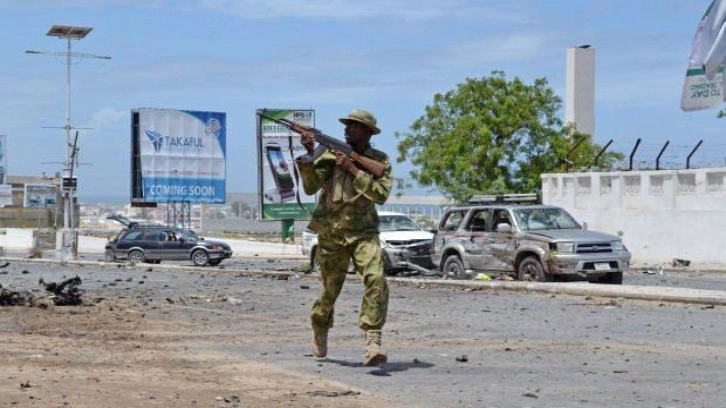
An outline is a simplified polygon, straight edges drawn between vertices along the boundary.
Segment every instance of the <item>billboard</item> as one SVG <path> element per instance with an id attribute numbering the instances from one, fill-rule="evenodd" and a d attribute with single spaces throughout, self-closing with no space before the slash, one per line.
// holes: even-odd
<path id="1" fill-rule="evenodd" d="M 6 135 L 0 135 L 0 184 L 6 184 L 6 171 L 7 167 L 6 150 Z"/>
<path id="2" fill-rule="evenodd" d="M 55 208 L 56 204 L 56 186 L 43 184 L 24 184 L 24 194 L 23 207 L 42 208 Z"/>
<path id="3" fill-rule="evenodd" d="M 713 0 L 706 10 L 697 27 L 689 57 L 688 66 L 682 90 L 681 103 L 681 109 L 685 111 L 694 111 L 708 109 L 719 105 L 725 100 L 723 74 L 723 67 L 726 56 L 726 1 L 720 0 Z"/>
<path id="4" fill-rule="evenodd" d="M 257 122 L 258 170 L 258 191 L 260 199 L 260 212 L 262 220 L 302 220 L 309 219 L 315 204 L 315 196 L 304 194 L 294 161 L 296 157 L 306 152 L 300 141 L 300 135 L 256 114 Z M 278 119 L 282 118 L 309 126 L 314 126 L 315 111 L 307 109 L 264 109 L 265 115 Z"/>
<path id="5" fill-rule="evenodd" d="M 131 203 L 170 203 L 179 202 L 221 204 L 225 203 L 226 183 L 226 114 L 221 112 L 192 111 L 165 109 L 149 109 L 145 108 L 132 110 L 131 189 Z"/>

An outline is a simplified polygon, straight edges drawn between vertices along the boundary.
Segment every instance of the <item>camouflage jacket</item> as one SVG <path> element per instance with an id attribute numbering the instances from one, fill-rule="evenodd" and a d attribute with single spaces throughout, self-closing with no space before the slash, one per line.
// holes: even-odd
<path id="1" fill-rule="evenodd" d="M 314 162 L 306 161 L 300 156 L 296 159 L 305 193 L 309 195 L 315 194 L 322 189 L 309 225 L 309 228 L 325 238 L 353 238 L 370 234 L 377 234 L 379 222 L 375 204 L 383 205 L 388 198 L 392 187 L 391 165 L 388 156 L 384 153 L 369 146 L 362 154 L 385 165 L 383 175 L 377 179 L 372 175 L 361 169 L 356 176 L 336 166 L 334 153 L 327 151 Z"/>

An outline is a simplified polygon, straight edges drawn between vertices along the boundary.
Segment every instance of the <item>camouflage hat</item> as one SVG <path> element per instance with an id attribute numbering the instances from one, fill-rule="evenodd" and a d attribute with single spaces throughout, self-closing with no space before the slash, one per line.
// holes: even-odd
<path id="1" fill-rule="evenodd" d="M 357 109 L 350 112 L 348 116 L 344 118 L 340 118 L 339 121 L 344 124 L 347 124 L 352 121 L 360 123 L 368 127 L 372 132 L 372 134 L 379 134 L 380 130 L 377 126 L 377 121 L 375 116 L 371 112 L 361 109 Z"/>

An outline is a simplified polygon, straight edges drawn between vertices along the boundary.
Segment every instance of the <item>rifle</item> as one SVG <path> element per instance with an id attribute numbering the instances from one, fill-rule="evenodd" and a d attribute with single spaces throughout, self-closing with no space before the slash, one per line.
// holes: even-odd
<path id="1" fill-rule="evenodd" d="M 326 135 L 316 128 L 304 126 L 284 118 L 276 119 L 265 114 L 263 110 L 256 113 L 261 117 L 269 120 L 297 133 L 302 134 L 306 132 L 312 133 L 316 142 L 328 149 L 342 153 L 349 157 L 360 165 L 366 171 L 370 173 L 377 178 L 381 177 L 385 168 L 384 164 L 375 160 L 359 154 L 353 150 L 351 146 L 344 142 L 330 136 Z M 317 149 L 312 156 L 313 159 L 317 157 L 324 152 Z"/>

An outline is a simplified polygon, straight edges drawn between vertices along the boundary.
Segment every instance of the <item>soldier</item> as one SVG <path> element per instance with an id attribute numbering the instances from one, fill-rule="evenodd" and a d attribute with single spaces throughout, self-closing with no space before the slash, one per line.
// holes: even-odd
<path id="1" fill-rule="evenodd" d="M 384 173 L 377 179 L 341 152 L 326 151 L 313 162 L 306 156 L 300 156 L 296 160 L 301 176 L 305 193 L 309 195 L 322 191 L 308 227 L 318 234 L 317 258 L 320 265 L 322 288 L 320 297 L 314 304 L 311 311 L 313 338 L 312 350 L 315 357 L 321 358 L 326 356 L 328 331 L 333 326 L 334 304 L 341 291 L 351 259 L 365 286 L 358 322 L 359 326 L 365 333 L 364 365 L 377 366 L 386 363 L 387 357 L 381 345 L 381 331 L 386 320 L 389 292 L 384 273 L 383 255 L 379 239 L 379 221 L 375 205 L 383 205 L 389 196 L 392 185 L 391 164 L 386 154 L 371 147 L 370 142 L 371 136 L 380 133 L 375 116 L 366 110 L 353 110 L 347 117 L 339 119 L 345 126 L 345 139 L 355 152 L 384 164 Z M 314 134 L 302 132 L 301 142 L 310 155 L 314 150 Z"/>

